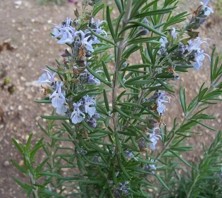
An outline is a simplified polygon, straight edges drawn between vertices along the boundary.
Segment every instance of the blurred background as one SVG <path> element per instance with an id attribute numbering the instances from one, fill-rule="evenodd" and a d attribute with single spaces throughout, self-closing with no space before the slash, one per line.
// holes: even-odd
<path id="1" fill-rule="evenodd" d="M 21 165 L 23 162 L 12 144 L 12 137 L 24 142 L 32 131 L 37 137 L 42 135 L 36 123 L 42 122 L 40 116 L 49 111 L 49 107 L 37 104 L 33 101 L 42 96 L 40 89 L 36 87 L 34 82 L 39 76 L 46 65 L 55 65 L 54 60 L 61 54 L 64 47 L 57 45 L 55 40 L 50 35 L 51 30 L 54 25 L 60 23 L 67 17 L 74 17 L 74 9 L 81 10 L 81 0 L 0 0 L 0 100 L 0 198 L 24 198 L 24 194 L 16 185 L 12 177 L 21 177 L 11 164 L 10 159 L 16 159 Z M 222 51 L 222 0 L 213 0 L 210 4 L 214 9 L 214 13 L 200 29 L 200 36 L 206 39 L 205 49 L 209 54 L 213 45 L 217 45 L 217 51 L 220 55 Z M 209 61 L 206 57 L 205 66 L 199 71 L 192 71 L 187 74 L 183 74 L 178 82 L 172 81 L 178 88 L 182 83 L 186 88 L 186 93 L 188 96 L 188 101 L 196 94 L 203 82 L 208 82 L 209 76 Z M 203 149 L 203 145 L 208 146 L 214 137 L 214 132 L 201 128 L 197 128 L 198 133 L 186 143 L 194 145 L 196 149 L 196 153 L 189 153 L 187 157 L 192 161 L 198 160 Z M 171 103 L 171 107 L 168 107 L 168 112 L 164 119 L 165 123 L 170 126 L 170 123 L 175 116 L 181 117 L 182 115 L 178 99 L 179 98 L 173 97 Z M 208 110 L 209 114 L 213 114 L 217 119 L 211 125 L 218 129 L 222 129 L 222 105 L 217 105 Z M 199 0 L 188 1 L 186 0 L 180 0 L 178 11 L 187 11 L 193 13 L 200 3 Z"/>

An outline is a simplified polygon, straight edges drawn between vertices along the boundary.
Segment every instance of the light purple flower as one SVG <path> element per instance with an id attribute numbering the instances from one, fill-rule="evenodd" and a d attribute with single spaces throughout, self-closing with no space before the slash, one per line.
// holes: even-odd
<path id="1" fill-rule="evenodd" d="M 80 80 L 81 82 L 90 84 L 99 85 L 100 84 L 100 80 L 96 78 L 85 69 L 83 73 L 80 74 Z"/>
<path id="2" fill-rule="evenodd" d="M 74 107 L 73 111 L 71 115 L 71 120 L 73 124 L 81 123 L 85 118 L 85 114 L 80 110 L 80 108 L 82 104 L 82 102 L 80 101 L 76 103 L 73 103 L 73 107 Z"/>
<path id="3" fill-rule="evenodd" d="M 158 133 L 156 131 L 160 130 L 159 129 L 157 126 L 156 128 L 152 129 L 152 133 L 149 134 L 150 145 L 150 149 L 154 151 L 155 149 L 156 151 L 156 146 L 158 142 L 159 139 L 161 139 L 161 136 L 156 134 Z"/>
<path id="4" fill-rule="evenodd" d="M 87 119 L 86 121 L 88 125 L 94 128 L 96 128 L 97 125 L 97 121 L 100 117 L 101 116 L 97 113 L 95 113 L 92 117 Z"/>
<path id="5" fill-rule="evenodd" d="M 194 55 L 194 62 L 192 64 L 194 68 L 194 69 L 199 70 L 203 64 L 204 58 L 205 60 L 205 57 L 206 53 L 205 55 L 204 50 L 198 50 L 200 51 L 196 51 Z"/>
<path id="6" fill-rule="evenodd" d="M 55 81 L 55 77 L 56 73 L 54 71 L 53 73 L 49 70 L 48 69 L 44 69 L 45 72 L 38 78 L 37 83 L 41 85 L 48 84 L 50 85 L 54 83 Z"/>
<path id="7" fill-rule="evenodd" d="M 93 40 L 90 39 L 91 37 L 92 36 L 87 33 L 85 33 L 81 30 L 80 30 L 76 32 L 76 43 L 75 41 L 74 45 L 78 45 L 79 47 L 82 46 L 89 52 L 93 52 L 94 50 L 92 44 L 93 44 Z"/>
<path id="8" fill-rule="evenodd" d="M 82 46 L 84 46 L 87 51 L 92 52 L 94 51 L 93 46 L 92 47 L 93 42 L 90 38 L 90 36 L 86 37 L 82 40 Z"/>
<path id="9" fill-rule="evenodd" d="M 176 39 L 177 37 L 177 33 L 175 28 L 174 27 L 170 30 L 170 34 L 173 39 Z"/>
<path id="10" fill-rule="evenodd" d="M 72 44 L 74 40 L 76 34 L 75 29 L 71 26 L 72 22 L 73 21 L 69 18 L 67 18 L 66 21 L 61 24 L 54 27 L 52 33 L 53 36 L 58 39 L 58 44 Z"/>
<path id="11" fill-rule="evenodd" d="M 192 52 L 194 50 L 200 50 L 201 45 L 204 43 L 206 43 L 206 41 L 204 41 L 199 37 L 196 38 L 188 41 L 188 48 L 187 48 L 189 52 Z"/>
<path id="12" fill-rule="evenodd" d="M 132 151 L 126 150 L 125 153 L 126 158 L 129 160 L 134 158 L 134 155 Z"/>
<path id="13" fill-rule="evenodd" d="M 164 55 L 165 54 L 167 50 L 167 46 L 168 42 L 167 38 L 162 36 L 159 41 L 160 45 L 160 48 L 158 52 L 159 55 Z"/>
<path id="14" fill-rule="evenodd" d="M 214 12 L 213 9 L 207 6 L 209 2 L 209 0 L 205 0 L 201 2 L 201 3 L 203 7 L 202 6 L 202 10 L 204 14 L 204 16 L 208 17 L 206 16 L 208 16 L 212 13 Z"/>
<path id="15" fill-rule="evenodd" d="M 67 110 L 67 107 L 65 105 L 66 100 L 65 96 L 65 92 L 62 89 L 63 83 L 58 81 L 57 80 L 55 90 L 50 96 L 51 101 L 52 105 L 56 110 L 56 114 L 57 113 L 61 115 L 64 115 Z"/>
<path id="16" fill-rule="evenodd" d="M 188 57 L 192 57 L 191 58 L 190 62 L 191 61 L 193 66 L 196 70 L 200 69 L 200 68 L 202 65 L 205 58 L 205 56 L 206 56 L 210 57 L 205 53 L 204 54 L 204 50 L 201 49 L 201 45 L 204 43 L 206 43 L 206 41 L 203 41 L 200 37 L 196 37 L 198 38 L 188 41 L 188 45 L 187 49 L 189 53 Z"/>
<path id="17" fill-rule="evenodd" d="M 101 28 L 102 24 L 106 22 L 103 20 L 104 21 L 96 20 L 93 18 L 92 17 L 89 25 L 95 33 L 99 34 L 100 35 L 107 35 L 106 31 Z"/>
<path id="18" fill-rule="evenodd" d="M 156 100 L 157 107 L 157 111 L 159 114 L 160 115 L 161 115 L 165 112 L 166 108 L 165 103 L 169 103 L 170 100 L 169 95 L 168 97 L 164 91 L 160 91 L 156 94 L 158 94 L 158 96 Z"/>
<path id="19" fill-rule="evenodd" d="M 66 115 L 66 113 L 68 109 L 66 105 L 64 104 L 62 105 L 57 107 L 56 109 L 56 113 L 60 115 Z"/>
<path id="20" fill-rule="evenodd" d="M 150 173 L 155 174 L 156 168 L 157 170 L 155 163 L 154 159 L 153 161 L 152 159 L 150 164 L 145 165 L 144 170 L 148 172 L 152 172 Z"/>
<path id="21" fill-rule="evenodd" d="M 165 48 L 166 48 L 166 46 L 168 42 L 167 38 L 162 36 L 159 41 L 160 43 L 160 47 Z"/>
<path id="22" fill-rule="evenodd" d="M 127 181 L 119 183 L 119 185 L 117 189 L 115 190 L 119 191 L 117 192 L 121 194 L 120 197 L 121 195 L 125 196 L 129 195 L 129 190 L 130 190 L 129 186 L 129 182 Z"/>
<path id="23" fill-rule="evenodd" d="M 95 105 L 96 105 L 95 99 L 87 95 L 83 97 L 84 112 L 88 114 L 90 118 L 94 115 L 95 115 L 96 111 Z"/>

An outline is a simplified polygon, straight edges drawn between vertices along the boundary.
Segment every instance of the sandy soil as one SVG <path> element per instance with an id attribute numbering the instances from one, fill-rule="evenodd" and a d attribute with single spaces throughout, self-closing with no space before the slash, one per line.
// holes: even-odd
<path id="1" fill-rule="evenodd" d="M 36 0 L 0 0 L 0 88 L 0 198 L 22 198 L 24 195 L 11 178 L 20 176 L 10 163 L 10 159 L 16 159 L 21 162 L 19 156 L 12 144 L 10 139 L 15 138 L 24 141 L 30 132 L 39 134 L 39 130 L 36 124 L 39 120 L 41 115 L 47 111 L 48 107 L 38 105 L 32 101 L 40 96 L 39 89 L 34 86 L 33 82 L 39 75 L 45 64 L 53 64 L 55 58 L 61 53 L 61 49 L 49 35 L 53 24 L 59 23 L 68 16 L 73 16 L 74 5 L 70 4 L 66 4 L 63 6 L 50 5 L 46 6 L 40 6 Z M 206 61 L 206 66 L 198 72 L 194 71 L 188 74 L 183 75 L 181 79 L 175 83 L 185 85 L 189 100 L 197 91 L 199 86 L 209 78 L 209 61 Z M 222 51 L 222 31 L 220 27 L 222 26 L 222 20 L 216 15 L 209 19 L 202 31 L 203 36 L 209 38 L 208 43 L 208 52 L 213 44 L 217 45 L 220 52 Z M 191 154 L 189 158 L 195 160 L 195 156 L 198 156 L 202 149 L 203 142 L 207 145 L 212 141 L 214 134 L 206 130 L 200 129 L 202 134 L 193 138 L 188 144 L 196 144 L 197 152 Z M 168 123 L 175 115 L 182 116 L 178 103 L 178 99 L 173 97 L 172 101 L 173 107 L 168 107 L 169 113 L 164 122 Z M 215 106 L 208 112 L 214 114 L 217 118 L 214 124 L 217 129 L 221 128 L 221 106 Z M 191 9 L 192 5 L 183 3 L 182 8 L 187 7 Z M 199 2 L 197 0 L 193 3 Z"/>

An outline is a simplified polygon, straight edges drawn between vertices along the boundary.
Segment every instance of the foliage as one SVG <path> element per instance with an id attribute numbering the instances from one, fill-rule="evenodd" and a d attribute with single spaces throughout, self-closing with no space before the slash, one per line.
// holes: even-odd
<path id="1" fill-rule="evenodd" d="M 174 108 L 169 98 L 177 95 L 173 86 L 173 81 L 178 82 L 180 72 L 188 72 L 193 68 L 197 72 L 202 66 L 204 58 L 208 56 L 200 46 L 206 42 L 199 37 L 197 30 L 213 11 L 208 5 L 207 1 L 203 2 L 187 23 L 188 12 L 174 14 L 178 0 L 151 1 L 135 0 L 115 0 L 115 8 L 120 14 L 113 16 L 111 7 L 100 1 L 86 2 L 84 11 L 81 15 L 75 10 L 76 20 L 67 19 L 52 30 L 52 36 L 56 39 L 58 44 L 65 44 L 69 48 L 64 51 L 61 60 L 56 60 L 57 68 L 48 66 L 37 82 L 45 91 L 45 98 L 35 101 L 39 103 L 51 104 L 54 110 L 52 114 L 41 116 L 48 121 L 46 126 L 39 125 L 46 137 L 31 145 L 32 135 L 26 144 L 19 143 L 15 139 L 13 142 L 24 159 L 24 165 L 20 165 L 14 161 L 14 165 L 25 175 L 29 178 L 31 182 L 24 182 L 18 179 L 15 180 L 26 192 L 29 197 L 123 197 L 220 197 L 222 189 L 219 184 L 221 177 L 221 167 L 222 133 L 218 132 L 210 147 L 206 149 L 203 159 L 198 164 L 193 164 L 187 160 L 184 154 L 189 151 L 195 151 L 192 146 L 185 146 L 187 139 L 193 136 L 195 127 L 199 126 L 216 131 L 205 122 L 215 118 L 205 112 L 208 107 L 221 101 L 220 96 L 222 92 L 222 67 L 214 49 L 211 56 L 210 79 L 209 86 L 206 82 L 201 86 L 197 95 L 187 102 L 186 97 L 186 90 L 181 86 L 179 93 L 179 99 L 184 116 L 181 120 L 176 118 L 171 127 L 167 127 L 163 121 L 167 106 Z M 99 12 L 104 13 L 105 20 L 101 21 L 94 18 Z M 139 57 L 139 61 L 131 59 L 135 56 Z M 42 154 L 42 158 L 38 160 L 38 153 Z M 90 13 L 87 6 L 93 6 Z"/>

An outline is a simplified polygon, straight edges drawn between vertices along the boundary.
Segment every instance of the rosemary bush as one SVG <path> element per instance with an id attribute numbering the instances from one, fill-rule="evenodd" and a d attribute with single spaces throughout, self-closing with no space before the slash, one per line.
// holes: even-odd
<path id="1" fill-rule="evenodd" d="M 31 135 L 25 144 L 12 140 L 24 159 L 24 165 L 19 165 L 16 161 L 12 162 L 29 180 L 14 179 L 24 189 L 28 197 L 75 197 L 94 198 L 112 197 L 116 198 L 131 197 L 222 197 L 221 176 L 221 170 L 222 132 L 218 131 L 216 136 L 209 148 L 205 148 L 204 157 L 194 164 L 188 161 L 182 154 L 193 150 L 192 146 L 185 146 L 186 140 L 194 135 L 194 126 L 215 130 L 204 122 L 215 118 L 205 112 L 208 107 L 219 102 L 222 91 L 222 70 L 219 57 L 215 55 L 214 48 L 211 57 L 200 48 L 206 42 L 198 36 L 198 29 L 213 11 L 208 5 L 208 1 L 203 1 L 191 17 L 185 12 L 175 13 L 178 1 L 174 0 L 153 1 L 135 0 L 114 0 L 112 8 L 101 1 L 92 1 L 85 3 L 81 15 L 75 10 L 75 19 L 68 18 L 59 25 L 54 27 L 51 34 L 58 43 L 67 47 L 57 63 L 57 67 L 48 66 L 36 82 L 45 90 L 45 97 L 35 102 L 50 104 L 53 108 L 52 114 L 41 116 L 48 121 L 46 125 L 39 125 L 45 136 L 34 144 Z M 203 84 L 196 96 L 187 104 L 185 88 L 181 87 L 179 93 L 175 92 L 174 81 L 178 82 L 180 74 L 194 69 L 197 73 L 202 66 L 205 58 L 210 60 L 210 66 L 209 83 Z M 162 122 L 167 106 L 173 108 L 169 98 L 178 96 L 183 114 L 182 120 L 175 118 L 171 126 Z M 98 15 L 103 16 L 104 20 L 95 19 Z M 115 17 L 112 11 L 115 9 L 119 13 Z"/>

